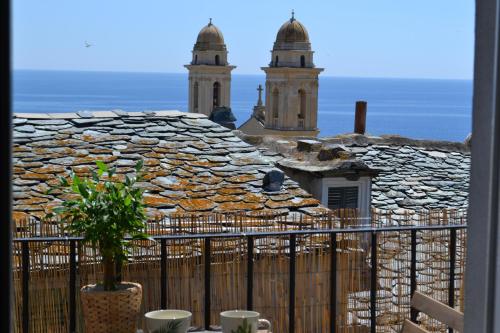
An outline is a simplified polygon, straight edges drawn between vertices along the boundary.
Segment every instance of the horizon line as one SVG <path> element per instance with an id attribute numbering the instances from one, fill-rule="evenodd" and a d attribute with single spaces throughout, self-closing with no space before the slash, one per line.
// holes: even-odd
<path id="1" fill-rule="evenodd" d="M 105 73 L 119 73 L 142 74 L 171 74 L 188 75 L 188 72 L 172 72 L 150 71 L 137 71 L 115 70 L 96 70 L 74 69 L 50 69 L 28 68 L 11 68 L 11 71 L 42 71 L 65 72 L 82 72 Z M 443 78 L 421 77 L 388 76 L 384 77 L 378 76 L 348 76 L 342 75 L 338 76 L 330 75 L 321 75 L 320 77 L 332 78 L 361 79 L 386 79 L 419 80 L 437 80 L 460 81 L 472 81 L 474 78 Z M 231 76 L 265 76 L 265 73 L 236 73 Z"/>

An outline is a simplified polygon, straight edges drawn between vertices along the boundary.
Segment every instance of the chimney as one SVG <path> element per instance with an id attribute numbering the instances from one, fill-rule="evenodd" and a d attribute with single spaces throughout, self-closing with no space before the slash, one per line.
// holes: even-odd
<path id="1" fill-rule="evenodd" d="M 356 101 L 355 116 L 354 133 L 364 135 L 366 130 L 366 122 L 367 106 L 367 102 L 365 101 Z"/>

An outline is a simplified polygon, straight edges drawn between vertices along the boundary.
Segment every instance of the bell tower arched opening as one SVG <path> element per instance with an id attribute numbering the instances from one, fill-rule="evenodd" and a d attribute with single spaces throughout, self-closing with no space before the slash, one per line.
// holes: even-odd
<path id="1" fill-rule="evenodd" d="M 278 118 L 279 114 L 279 91 L 276 87 L 273 91 L 272 96 L 273 101 L 272 104 L 272 110 L 273 118 Z"/>
<path id="2" fill-rule="evenodd" d="M 220 93 L 221 87 L 219 82 L 215 82 L 213 85 L 213 106 L 214 108 L 220 106 Z"/>
<path id="3" fill-rule="evenodd" d="M 193 88 L 193 104 L 194 112 L 197 112 L 199 105 L 199 86 L 198 82 L 195 82 Z"/>
<path id="4" fill-rule="evenodd" d="M 299 104 L 298 123 L 298 127 L 303 128 L 305 127 L 305 123 L 304 125 L 306 115 L 307 99 L 306 101 L 307 96 L 305 90 L 301 89 L 298 92 L 299 100 Z"/>

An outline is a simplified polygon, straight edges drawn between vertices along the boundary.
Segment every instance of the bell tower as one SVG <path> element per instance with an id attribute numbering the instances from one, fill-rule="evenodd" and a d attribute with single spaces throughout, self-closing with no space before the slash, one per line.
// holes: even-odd
<path id="1" fill-rule="evenodd" d="M 292 17 L 282 25 L 279 30 L 273 47 L 271 61 L 268 66 L 262 68 L 266 74 L 266 99 L 265 104 L 266 108 L 264 126 L 267 131 L 282 135 L 293 135 L 316 136 L 319 132 L 317 126 L 318 100 L 318 77 L 323 68 L 316 68 L 313 62 L 313 53 L 306 28 L 295 18 L 292 11 Z"/>
<path id="2" fill-rule="evenodd" d="M 200 113 L 209 116 L 216 107 L 225 107 L 230 108 L 230 98 L 231 72 L 236 66 L 229 65 L 227 58 L 227 51 L 223 36 L 220 30 L 213 24 L 211 18 L 209 22 L 198 34 L 197 40 L 192 52 L 192 59 L 191 63 L 185 66 L 189 72 L 189 112 Z"/>

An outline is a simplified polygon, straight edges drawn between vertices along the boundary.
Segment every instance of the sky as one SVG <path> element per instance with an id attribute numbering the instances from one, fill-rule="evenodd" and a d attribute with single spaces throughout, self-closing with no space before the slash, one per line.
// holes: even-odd
<path id="1" fill-rule="evenodd" d="M 17 0 L 13 2 L 13 69 L 77 70 L 187 73 L 183 65 L 191 61 L 191 52 L 198 33 L 211 16 L 215 25 L 222 30 L 229 53 L 229 62 L 237 66 L 233 74 L 262 74 L 261 68 L 269 63 L 273 43 L 280 26 L 289 18 L 293 9 L 298 20 L 305 25 L 310 35 L 316 66 L 326 68 L 322 75 L 346 77 L 383 77 L 451 79 L 472 79 L 473 66 L 474 30 L 474 0 L 291 0 L 254 0 L 250 1 L 206 0 L 175 1 L 165 0 Z M 93 46 L 85 48 L 85 40 Z"/>

